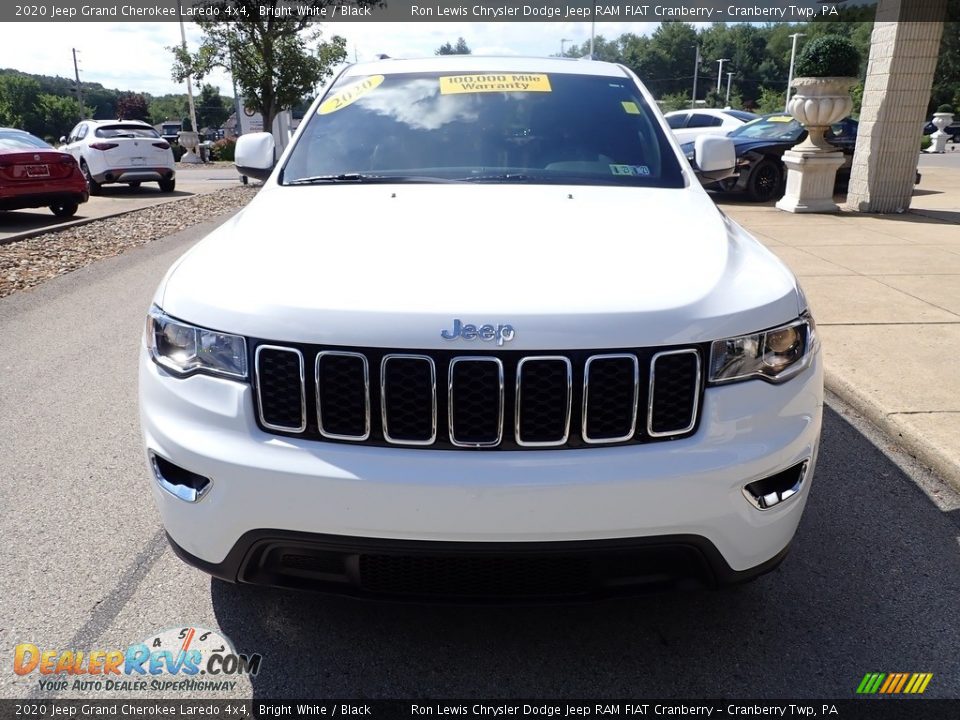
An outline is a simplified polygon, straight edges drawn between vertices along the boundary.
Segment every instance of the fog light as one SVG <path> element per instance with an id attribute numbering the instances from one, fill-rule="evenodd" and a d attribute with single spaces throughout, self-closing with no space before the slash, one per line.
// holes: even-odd
<path id="1" fill-rule="evenodd" d="M 761 510 L 765 510 L 777 506 L 798 494 L 805 480 L 809 461 L 805 461 L 781 472 L 763 479 L 747 484 L 743 489 L 743 494 L 752 505 Z"/>

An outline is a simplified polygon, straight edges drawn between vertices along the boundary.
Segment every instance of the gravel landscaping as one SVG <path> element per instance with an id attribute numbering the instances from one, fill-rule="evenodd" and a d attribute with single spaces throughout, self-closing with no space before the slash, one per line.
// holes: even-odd
<path id="1" fill-rule="evenodd" d="M 259 186 L 249 185 L 234 187 L 155 206 L 14 242 L 0 246 L 0 298 L 34 286 L 52 277 L 65 274 L 101 259 L 121 254 L 130 248 L 151 242 L 245 205 L 254 197 Z"/>

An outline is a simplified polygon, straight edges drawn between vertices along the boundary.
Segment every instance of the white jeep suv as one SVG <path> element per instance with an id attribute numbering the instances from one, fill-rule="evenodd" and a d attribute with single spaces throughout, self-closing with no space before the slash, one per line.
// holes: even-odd
<path id="1" fill-rule="evenodd" d="M 652 586 L 739 583 L 777 566 L 790 545 L 810 490 L 821 430 L 822 368 L 815 326 L 795 277 L 778 259 L 719 211 L 696 176 L 721 177 L 733 168 L 733 152 L 726 138 L 699 138 L 694 169 L 683 156 L 649 93 L 626 67 L 601 62 L 461 56 L 352 65 L 338 75 L 313 106 L 275 167 L 270 135 L 242 136 L 236 155 L 243 172 L 268 178 L 254 201 L 175 262 L 161 283 L 149 311 L 140 366 L 141 416 L 151 486 L 173 548 L 182 559 L 225 580 L 381 597 L 468 599 L 611 595 Z"/>
<path id="2" fill-rule="evenodd" d="M 75 126 L 68 137 L 61 138 L 62 149 L 75 157 L 87 181 L 90 195 L 99 195 L 103 184 L 116 183 L 137 187 L 143 182 L 157 182 L 161 192 L 167 193 L 175 191 L 175 160 L 171 147 L 152 126 L 140 120 L 83 120 Z"/>

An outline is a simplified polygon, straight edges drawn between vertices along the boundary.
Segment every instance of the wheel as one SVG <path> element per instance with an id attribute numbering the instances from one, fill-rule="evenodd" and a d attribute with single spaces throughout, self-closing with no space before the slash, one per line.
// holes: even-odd
<path id="1" fill-rule="evenodd" d="M 754 167 L 747 182 L 746 189 L 748 197 L 755 202 L 767 202 L 780 196 L 783 173 L 779 164 L 769 159 L 764 159 Z"/>
<path id="2" fill-rule="evenodd" d="M 62 218 L 68 218 L 74 216 L 79 208 L 78 203 L 72 202 L 66 202 L 53 205 L 50 206 L 50 209 L 55 216 Z"/>
<path id="3" fill-rule="evenodd" d="M 101 184 L 94 180 L 85 161 L 81 161 L 81 170 L 87 182 L 90 196 L 101 195 Z"/>
<path id="4" fill-rule="evenodd" d="M 141 183 L 140 181 L 133 181 L 128 184 L 131 189 L 136 189 L 140 187 Z"/>
<path id="5" fill-rule="evenodd" d="M 158 181 L 159 188 L 161 192 L 165 193 L 169 193 L 174 191 L 175 187 L 175 179 L 170 179 L 166 180 L 162 180 Z"/>

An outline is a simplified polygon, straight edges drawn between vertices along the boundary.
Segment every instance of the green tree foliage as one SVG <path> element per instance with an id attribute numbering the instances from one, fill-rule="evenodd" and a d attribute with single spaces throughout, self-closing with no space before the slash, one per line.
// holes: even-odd
<path id="1" fill-rule="evenodd" d="M 35 133 L 49 142 L 56 143 L 61 136 L 66 136 L 81 117 L 89 117 L 90 109 L 86 108 L 81 109 L 73 98 L 41 93 L 38 98 L 38 104 L 39 112 L 42 118 L 42 128 L 36 128 Z"/>
<path id="2" fill-rule="evenodd" d="M 118 96 L 115 104 L 116 110 L 117 119 L 150 121 L 150 115 L 148 101 L 142 93 L 124 92 Z"/>
<path id="3" fill-rule="evenodd" d="M 39 124 L 38 107 L 38 100 L 40 93 L 40 85 L 34 78 L 21 74 L 11 74 L 0 77 L 0 125 L 10 126 L 31 131 L 38 129 Z"/>
<path id="4" fill-rule="evenodd" d="M 690 106 L 690 98 L 689 94 L 683 93 L 667 94 L 661 98 L 658 103 L 663 113 L 679 110 L 688 109 Z"/>
<path id="5" fill-rule="evenodd" d="M 471 50 L 467 44 L 463 37 L 459 37 L 456 43 L 452 45 L 449 41 L 440 46 L 435 52 L 435 55 L 467 55 L 471 54 Z"/>
<path id="6" fill-rule="evenodd" d="M 149 114 L 154 123 L 160 123 L 169 120 L 173 120 L 180 121 L 188 112 L 188 103 L 186 94 L 179 95 L 171 94 L 155 97 L 149 97 Z"/>
<path id="7" fill-rule="evenodd" d="M 204 84 L 196 104 L 196 110 L 198 121 L 201 127 L 218 128 L 224 123 L 233 111 L 232 103 L 221 96 L 218 87 L 208 84 Z"/>
<path id="8" fill-rule="evenodd" d="M 783 112 L 786 100 L 785 93 L 778 90 L 766 88 L 760 88 L 760 94 L 755 103 L 756 107 L 755 112 L 762 114 L 768 113 Z"/>
<path id="9" fill-rule="evenodd" d="M 287 17 L 261 16 L 261 8 L 265 4 L 259 0 L 207 0 L 200 5 L 219 12 L 217 20 L 198 20 L 204 36 L 198 52 L 191 54 L 181 47 L 170 48 L 174 54 L 173 77 L 179 83 L 190 75 L 199 82 L 216 66 L 231 70 L 246 106 L 262 114 L 265 128 L 270 128 L 275 117 L 281 110 L 295 106 L 303 97 L 314 93 L 319 83 L 333 73 L 331 68 L 346 59 L 346 39 L 334 35 L 329 41 L 321 42 L 321 32 L 309 13 Z M 299 7 L 316 12 L 332 4 L 334 0 L 304 0 Z M 357 6 L 364 7 L 376 4 L 375 0 L 357 0 Z M 271 0 L 265 5 L 277 9 L 279 0 Z"/>

